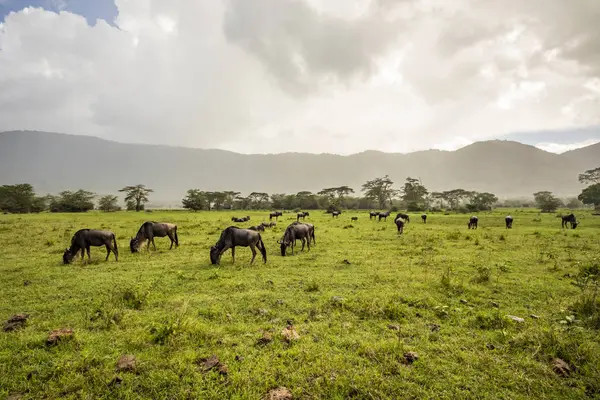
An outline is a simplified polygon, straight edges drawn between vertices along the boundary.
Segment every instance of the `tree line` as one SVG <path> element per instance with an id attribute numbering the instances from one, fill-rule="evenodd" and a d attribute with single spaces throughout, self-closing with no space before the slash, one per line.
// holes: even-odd
<path id="1" fill-rule="evenodd" d="M 237 191 L 204 191 L 200 189 L 189 189 L 182 201 L 183 208 L 196 211 L 205 210 L 297 209 L 309 210 L 322 209 L 329 211 L 345 209 L 365 209 L 422 211 L 451 210 L 465 212 L 489 210 L 498 202 L 497 196 L 491 193 L 457 189 L 431 193 L 418 178 L 407 177 L 402 187 L 396 188 L 389 175 L 366 181 L 361 188 L 361 195 L 355 195 L 355 190 L 347 186 L 325 188 L 318 192 L 301 191 L 296 194 L 253 192 L 246 196 Z M 83 190 L 61 192 L 57 195 L 36 196 L 32 185 L 26 184 L 4 185 L 0 187 L 0 210 L 12 213 L 25 213 L 46 211 L 55 212 L 83 212 L 95 209 L 108 212 L 121 210 L 116 195 L 107 195 L 99 197 L 95 205 L 96 194 Z M 577 198 L 572 200 L 567 206 L 574 206 L 573 201 L 600 208 L 600 167 L 580 174 L 578 178 L 580 182 L 588 185 Z M 123 187 L 118 191 L 124 193 L 125 208 L 129 211 L 143 211 L 153 190 L 142 184 Z M 533 194 L 535 204 L 544 212 L 552 212 L 566 204 L 548 191 L 541 191 Z"/>

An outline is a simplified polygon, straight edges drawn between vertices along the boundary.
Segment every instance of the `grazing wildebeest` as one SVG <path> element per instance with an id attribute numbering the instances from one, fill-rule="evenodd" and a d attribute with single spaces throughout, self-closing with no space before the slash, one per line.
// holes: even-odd
<path id="1" fill-rule="evenodd" d="M 311 236 L 314 241 L 314 226 L 311 233 L 310 224 L 296 222 L 291 224 L 287 227 L 282 239 L 277 242 L 281 247 L 281 255 L 284 256 L 286 255 L 286 249 L 291 246 L 292 250 L 292 254 L 294 254 L 295 240 L 300 239 L 302 243 L 301 251 L 303 251 L 306 242 L 309 251 L 310 249 L 310 244 Z"/>
<path id="2" fill-rule="evenodd" d="M 358 219 L 358 217 L 356 216 L 352 217 L 351 216 L 351 221 L 357 221 Z"/>
<path id="3" fill-rule="evenodd" d="M 275 222 L 265 223 L 267 222 L 262 222 L 261 225 L 265 228 L 269 228 L 277 226 Z"/>
<path id="4" fill-rule="evenodd" d="M 405 224 L 403 219 L 401 218 L 396 218 L 395 221 L 394 221 L 397 227 L 399 235 L 403 233 L 404 224 Z"/>
<path id="5" fill-rule="evenodd" d="M 513 217 L 509 215 L 505 217 L 505 224 L 507 229 L 511 229 L 512 227 L 513 221 Z"/>
<path id="6" fill-rule="evenodd" d="M 387 218 L 390 214 L 389 210 L 388 212 L 382 212 L 378 213 L 378 221 L 381 221 L 381 219 L 384 219 L 384 221 L 387 221 Z"/>
<path id="7" fill-rule="evenodd" d="M 90 246 L 106 246 L 107 253 L 105 261 L 107 261 L 111 251 L 114 253 L 116 262 L 118 259 L 118 249 L 115 235 L 113 232 L 102 230 L 80 229 L 82 230 L 77 231 L 72 238 L 70 248 L 66 249 L 63 255 L 63 263 L 68 265 L 80 250 L 81 252 L 81 259 L 84 260 L 84 251 L 86 251 L 88 256 L 88 260 L 91 260 L 90 251 Z"/>
<path id="8" fill-rule="evenodd" d="M 405 220 L 405 223 L 409 223 L 410 222 L 410 218 L 409 215 L 402 213 L 398 213 L 394 221 L 398 219 L 399 218 L 403 218 L 401 219 Z"/>
<path id="9" fill-rule="evenodd" d="M 219 239 L 215 245 L 210 248 L 210 260 L 213 265 L 220 264 L 220 260 L 223 253 L 227 250 L 231 248 L 232 254 L 232 262 L 235 263 L 235 246 L 250 247 L 252 254 L 251 265 L 254 261 L 257 253 L 255 247 L 259 249 L 262 255 L 265 264 L 267 261 L 267 256 L 265 247 L 261 237 L 260 233 L 249 229 L 243 229 L 233 226 L 231 226 L 223 230 Z"/>
<path id="10" fill-rule="evenodd" d="M 343 212 L 339 211 L 332 211 L 332 217 L 339 217 L 339 215 Z"/>
<path id="11" fill-rule="evenodd" d="M 422 214 L 421 217 L 421 218 L 424 224 L 425 222 L 426 224 L 427 216 L 426 214 Z"/>
<path id="12" fill-rule="evenodd" d="M 371 211 L 369 214 L 370 218 L 371 221 L 372 218 L 376 218 L 378 217 L 380 213 L 375 211 Z"/>
<path id="13" fill-rule="evenodd" d="M 309 212 L 300 212 L 298 213 L 297 214 L 297 220 L 298 222 L 301 217 L 304 220 L 306 216 L 309 216 Z"/>
<path id="14" fill-rule="evenodd" d="M 264 232 L 265 228 L 264 225 L 260 224 L 261 225 L 252 226 L 247 229 L 249 229 L 255 231 L 259 231 Z"/>
<path id="15" fill-rule="evenodd" d="M 473 216 L 469 218 L 468 229 L 477 229 L 478 223 L 478 218 L 477 216 Z"/>
<path id="16" fill-rule="evenodd" d="M 576 220 L 576 217 L 571 212 L 571 214 L 564 216 L 560 217 L 562 218 L 562 228 L 564 228 L 568 226 L 568 224 L 570 224 L 572 229 L 574 229 L 577 227 L 578 223 Z"/>
<path id="17" fill-rule="evenodd" d="M 269 215 L 269 220 L 271 221 L 274 216 L 277 221 L 278 219 L 279 218 L 277 217 L 282 216 L 282 212 L 276 211 L 275 212 L 271 212 Z"/>
<path id="18" fill-rule="evenodd" d="M 150 250 L 150 242 L 156 251 L 156 246 L 154 241 L 154 237 L 163 237 L 168 236 L 171 242 L 170 249 L 172 249 L 174 243 L 178 247 L 177 225 L 169 223 L 162 223 L 151 221 L 146 221 L 140 227 L 135 237 L 130 239 L 130 249 L 132 253 L 138 252 L 144 240 L 147 240 L 147 249 Z"/>

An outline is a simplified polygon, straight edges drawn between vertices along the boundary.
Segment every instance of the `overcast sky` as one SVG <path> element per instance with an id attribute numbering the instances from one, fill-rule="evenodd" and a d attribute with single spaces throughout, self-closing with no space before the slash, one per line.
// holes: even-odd
<path id="1" fill-rule="evenodd" d="M 97 136 L 118 141 L 226 149 L 246 153 L 297 151 L 347 154 L 373 149 L 397 153 L 431 148 L 454 149 L 480 139 L 511 138 L 556 152 L 600 141 L 600 0 L 223 0 L 0 0 L 0 130 L 31 129 Z"/>

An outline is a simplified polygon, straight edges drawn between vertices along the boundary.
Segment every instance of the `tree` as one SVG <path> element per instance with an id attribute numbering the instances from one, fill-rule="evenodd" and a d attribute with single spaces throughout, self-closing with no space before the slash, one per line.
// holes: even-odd
<path id="1" fill-rule="evenodd" d="M 51 212 L 85 212 L 94 209 L 93 199 L 96 195 L 91 192 L 83 190 L 79 190 L 75 192 L 67 191 L 60 192 L 58 196 L 52 197 L 49 207 Z"/>
<path id="2" fill-rule="evenodd" d="M 540 208 L 542 212 L 552 212 L 556 211 L 556 209 L 562 205 L 562 202 L 557 198 L 549 191 L 541 191 L 533 194 L 536 204 Z"/>
<path id="3" fill-rule="evenodd" d="M 392 199 L 399 191 L 392 188 L 394 183 L 387 174 L 382 178 L 376 178 L 372 180 L 368 181 L 362 185 L 362 190 L 367 198 L 377 201 L 378 204 L 381 209 L 384 209 L 388 200 L 390 203 Z"/>
<path id="4" fill-rule="evenodd" d="M 267 193 L 261 192 L 252 192 L 248 197 L 250 198 L 253 205 L 255 209 L 260 209 L 267 208 L 269 203 L 269 196 Z"/>
<path id="5" fill-rule="evenodd" d="M 470 200 L 470 204 L 474 210 L 480 211 L 483 210 L 491 210 L 492 206 L 499 200 L 494 194 L 485 192 L 482 193 L 474 192 Z"/>
<path id="6" fill-rule="evenodd" d="M 471 196 L 472 196 L 473 192 L 467 191 L 463 189 L 453 189 L 455 190 L 446 191 L 441 194 L 443 200 L 445 200 L 448 202 L 450 209 L 456 209 L 462 200 Z"/>
<path id="7" fill-rule="evenodd" d="M 319 204 L 317 198 L 312 192 L 308 191 L 300 191 L 295 196 L 295 202 L 298 208 L 305 209 L 315 209 L 319 208 Z"/>
<path id="8" fill-rule="evenodd" d="M 105 212 L 119 211 L 122 208 L 118 206 L 118 197 L 113 195 L 108 195 L 101 197 L 98 201 L 98 209 Z"/>
<path id="9" fill-rule="evenodd" d="M 119 192 L 126 192 L 125 201 L 128 205 L 128 210 L 131 203 L 135 203 L 135 211 L 143 210 L 143 205 L 149 201 L 148 196 L 153 190 L 145 187 L 142 183 L 134 186 L 127 186 L 119 190 Z"/>
<path id="10" fill-rule="evenodd" d="M 600 183 L 600 167 L 594 169 L 588 170 L 578 176 L 578 179 L 580 183 L 589 184 L 596 184 Z"/>
<path id="11" fill-rule="evenodd" d="M 585 204 L 593 204 L 596 210 L 600 209 L 600 183 L 596 183 L 587 187 L 587 188 L 583 189 L 582 193 L 577 198 Z"/>
<path id="12" fill-rule="evenodd" d="M 403 193 L 402 200 L 406 203 L 409 210 L 416 210 L 423 207 L 428 191 L 419 179 L 407 177 L 403 189 Z"/>
<path id="13" fill-rule="evenodd" d="M 234 205 L 241 193 L 240 192 L 232 191 L 226 191 L 224 192 L 223 192 L 225 196 L 224 203 L 224 207 L 230 209 L 234 208 Z"/>
<path id="14" fill-rule="evenodd" d="M 325 188 L 318 192 L 317 194 L 323 198 L 325 207 L 329 209 L 330 208 L 334 208 L 338 209 L 339 203 L 336 199 L 336 188 Z"/>
<path id="15" fill-rule="evenodd" d="M 186 197 L 182 201 L 183 208 L 195 211 L 202 210 L 207 208 L 207 198 L 206 193 L 197 189 L 188 189 Z"/>
<path id="16" fill-rule="evenodd" d="M 6 185 L 2 185 L 0 188 L 0 208 L 1 210 L 13 213 L 20 213 L 39 212 L 45 210 L 45 199 L 41 197 L 36 196 L 32 185 L 25 183 L 26 184 Z"/>

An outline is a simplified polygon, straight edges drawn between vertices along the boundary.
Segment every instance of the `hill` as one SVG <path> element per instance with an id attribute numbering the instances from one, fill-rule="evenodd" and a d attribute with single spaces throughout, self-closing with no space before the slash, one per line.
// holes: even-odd
<path id="1" fill-rule="evenodd" d="M 495 140 L 476 143 L 453 152 L 432 150 L 401 154 L 367 151 L 349 156 L 297 153 L 246 155 L 221 150 L 120 143 L 92 137 L 33 131 L 0 132 L 0 184 L 29 182 L 41 193 L 55 193 L 62 190 L 83 188 L 100 194 L 117 193 L 118 189 L 126 185 L 142 183 L 154 189 L 153 201 L 177 204 L 188 188 L 200 188 L 204 190 L 235 190 L 246 194 L 253 191 L 262 191 L 270 193 L 295 193 L 302 190 L 317 191 L 326 187 L 347 185 L 358 191 L 366 180 L 387 174 L 399 185 L 407 176 L 420 177 L 429 190 L 438 191 L 456 188 L 492 192 L 501 197 L 528 196 L 539 190 L 550 190 L 561 196 L 577 195 L 582 187 L 577 181 L 577 174 L 600 165 L 600 144 L 558 155 L 516 142 Z"/>

